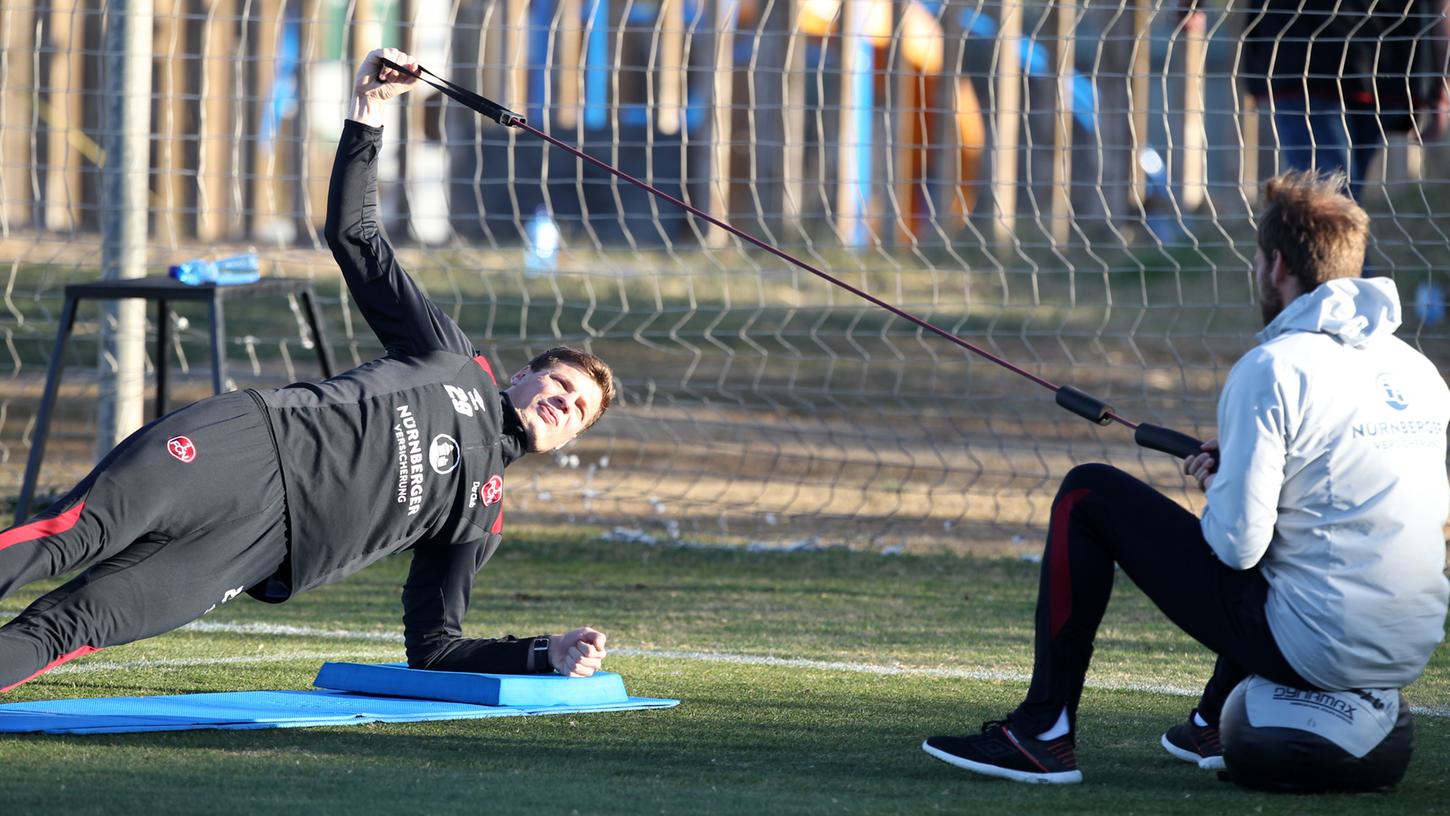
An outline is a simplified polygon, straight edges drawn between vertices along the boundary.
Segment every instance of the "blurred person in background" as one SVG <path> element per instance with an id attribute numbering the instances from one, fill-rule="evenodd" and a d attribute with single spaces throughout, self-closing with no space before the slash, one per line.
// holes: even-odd
<path id="1" fill-rule="evenodd" d="M 1446 86 L 1447 35 L 1450 31 L 1445 0 L 1258 0 L 1239 13 L 1245 18 L 1237 72 L 1247 91 L 1258 100 L 1260 108 L 1269 111 L 1284 170 L 1344 171 L 1352 197 L 1360 202 L 1372 162 L 1384 150 L 1390 133 L 1410 133 L 1427 142 L 1444 134 L 1450 119 L 1450 95 Z"/>

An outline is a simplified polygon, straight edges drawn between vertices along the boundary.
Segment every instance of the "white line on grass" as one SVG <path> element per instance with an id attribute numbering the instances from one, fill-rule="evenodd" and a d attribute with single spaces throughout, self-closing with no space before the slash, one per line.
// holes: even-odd
<path id="1" fill-rule="evenodd" d="M 864 663 L 694 651 L 638 649 L 624 648 L 612 650 L 617 655 L 746 665 L 796 668 L 896 676 L 918 676 L 981 681 L 1028 683 L 1031 678 L 1028 673 L 948 668 L 890 666 Z M 275 624 L 197 621 L 185 626 L 183 630 L 209 633 L 274 635 L 401 643 L 403 639 L 399 633 L 327 629 Z M 82 670 L 96 671 L 106 669 L 285 661 L 307 659 L 337 659 L 338 653 L 296 654 L 221 658 L 183 658 L 104 663 L 97 662 L 76 664 L 58 669 L 57 673 Z M 1106 690 L 1147 692 L 1186 697 L 1198 697 L 1202 690 L 1161 684 L 1099 680 L 1088 680 L 1087 687 Z M 1450 708 L 1411 706 L 1416 714 L 1439 718 L 1450 718 Z M 347 656 L 375 658 L 399 658 L 397 653 L 354 653 Z"/>
<path id="2" fill-rule="evenodd" d="M 348 630 L 324 629 L 277 624 L 248 623 L 242 624 L 197 620 L 180 628 L 184 631 L 210 632 L 234 634 L 252 634 L 275 635 L 390 642 L 403 642 L 403 636 L 396 631 L 382 632 L 372 632 Z"/>
<path id="3" fill-rule="evenodd" d="M 155 658 L 124 661 L 112 661 L 96 660 L 70 663 L 51 671 L 50 676 L 115 670 L 161 668 L 173 668 L 220 665 L 246 665 L 311 660 L 336 660 L 340 658 L 381 659 L 397 659 L 401 656 L 397 652 L 359 651 L 332 651 L 328 652 L 301 652 L 243 656 L 203 658 Z"/>

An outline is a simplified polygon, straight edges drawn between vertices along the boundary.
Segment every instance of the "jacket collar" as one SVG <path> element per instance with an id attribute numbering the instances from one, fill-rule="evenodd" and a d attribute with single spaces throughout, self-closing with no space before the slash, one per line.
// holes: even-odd
<path id="1" fill-rule="evenodd" d="M 501 421 L 500 441 L 504 467 L 523 457 L 528 451 L 528 441 L 526 431 L 507 393 L 500 392 L 501 408 Z"/>

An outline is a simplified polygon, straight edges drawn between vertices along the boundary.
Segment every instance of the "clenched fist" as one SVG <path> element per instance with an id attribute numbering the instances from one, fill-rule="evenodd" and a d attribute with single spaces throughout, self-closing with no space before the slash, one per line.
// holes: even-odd
<path id="1" fill-rule="evenodd" d="M 590 627 L 585 626 L 560 635 L 551 636 L 549 650 L 550 660 L 556 672 L 567 677 L 587 677 L 600 670 L 605 653 L 606 635 Z"/>
<path id="2" fill-rule="evenodd" d="M 385 102 L 410 90 L 418 84 L 416 76 L 419 66 L 412 57 L 398 49 L 374 49 L 364 59 L 354 80 L 352 110 L 350 118 L 365 124 L 376 127 L 382 125 L 382 107 Z M 413 73 L 407 74 L 382 65 L 382 57 L 404 67 Z"/>

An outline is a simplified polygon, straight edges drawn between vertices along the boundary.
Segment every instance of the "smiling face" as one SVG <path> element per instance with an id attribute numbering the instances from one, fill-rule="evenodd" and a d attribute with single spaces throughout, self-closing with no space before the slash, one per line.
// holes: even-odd
<path id="1" fill-rule="evenodd" d="M 558 362 L 536 371 L 526 367 L 512 377 L 510 386 L 506 391 L 527 433 L 529 452 L 547 452 L 558 448 L 577 437 L 599 414 L 603 397 L 601 387 L 583 370 L 569 363 Z"/>

